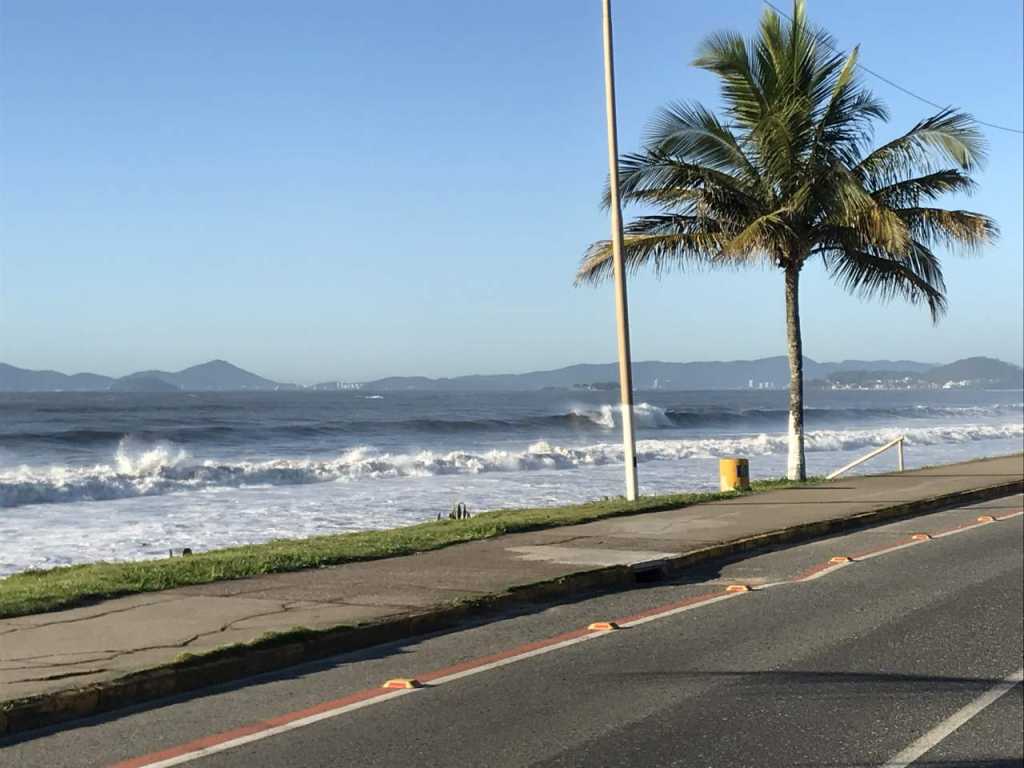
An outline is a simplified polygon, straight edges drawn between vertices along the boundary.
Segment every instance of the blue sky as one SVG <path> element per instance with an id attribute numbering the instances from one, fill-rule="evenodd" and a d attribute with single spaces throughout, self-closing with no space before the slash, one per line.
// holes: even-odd
<path id="1" fill-rule="evenodd" d="M 0 360 L 22 366 L 120 374 L 151 367 L 175 369 L 218 356 L 282 380 L 364 379 L 385 375 L 521 371 L 615 358 L 611 287 L 573 288 L 573 271 L 586 244 L 609 233 L 598 199 L 606 172 L 599 0 L 382 2 L 224 0 L 179 2 L 0 0 Z M 936 328 L 922 308 L 859 302 L 829 284 L 818 267 L 808 271 L 802 289 L 805 353 L 817 359 L 900 357 L 943 362 L 976 353 L 1022 362 L 1023 332 L 1022 135 L 988 130 L 991 159 L 973 199 L 949 201 L 997 218 L 1003 239 L 980 258 L 945 257 L 951 312 Z M 809 14 L 845 46 L 861 43 L 863 63 L 936 102 L 954 104 L 991 123 L 1022 126 L 1022 8 L 1019 0 L 910 0 L 810 1 Z M 634 359 L 738 359 L 784 353 L 783 285 L 776 272 L 749 271 L 641 276 L 630 283 Z M 617 1 L 616 30 L 621 150 L 634 150 L 655 107 L 678 98 L 718 105 L 715 78 L 688 65 L 702 36 L 722 28 L 751 33 L 763 6 L 755 0 Z M 893 113 L 877 140 L 895 135 L 934 110 L 869 77 Z"/>

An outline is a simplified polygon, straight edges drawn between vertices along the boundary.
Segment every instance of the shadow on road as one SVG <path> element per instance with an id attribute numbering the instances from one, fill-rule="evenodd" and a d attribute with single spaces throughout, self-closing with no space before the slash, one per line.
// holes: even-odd
<path id="1" fill-rule="evenodd" d="M 918 696 L 924 693 L 921 686 L 926 686 L 929 692 L 962 691 L 984 691 L 1002 682 L 1002 678 L 927 675 L 917 675 L 901 673 L 793 670 L 680 670 L 663 669 L 649 672 L 602 672 L 603 677 L 617 679 L 621 681 L 658 679 L 703 680 L 735 682 L 754 689 L 764 686 L 776 697 L 788 695 L 785 686 L 800 687 L 793 694 L 805 698 L 808 694 L 807 686 L 826 686 L 822 693 L 832 698 L 842 694 L 843 688 L 867 687 L 862 693 L 875 697 L 880 695 L 896 693 Z"/>

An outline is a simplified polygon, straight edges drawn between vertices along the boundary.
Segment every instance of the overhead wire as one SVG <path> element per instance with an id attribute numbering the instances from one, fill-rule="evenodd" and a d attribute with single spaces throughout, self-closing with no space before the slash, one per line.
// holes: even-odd
<path id="1" fill-rule="evenodd" d="M 948 105 L 944 106 L 924 97 L 871 69 L 858 61 L 856 66 L 865 72 L 907 95 L 937 109 L 946 109 Z M 1018 134 L 1024 134 L 1024 130 L 988 122 L 974 117 L 976 123 L 995 129 Z M 836 53 L 841 54 L 846 53 L 839 50 L 827 40 L 803 24 L 805 30 L 814 34 L 818 41 Z M 760 0 L 767 6 L 790 21 L 796 23 L 795 19 L 769 0 Z"/>

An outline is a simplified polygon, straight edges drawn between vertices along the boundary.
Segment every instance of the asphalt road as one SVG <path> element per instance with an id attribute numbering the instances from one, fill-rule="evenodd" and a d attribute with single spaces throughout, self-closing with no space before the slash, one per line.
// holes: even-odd
<path id="1" fill-rule="evenodd" d="M 509 658 L 504 666 L 475 668 L 472 674 L 385 699 L 273 735 L 255 728 L 252 741 L 200 757 L 188 752 L 177 758 L 197 767 L 322 766 L 882 766 L 1021 766 L 1024 753 L 1021 684 L 1005 683 L 998 698 L 982 709 L 975 704 L 1022 667 L 1022 519 L 1018 516 L 867 559 L 856 555 L 907 541 L 910 533 L 933 533 L 973 523 L 979 514 L 1009 515 L 1022 508 L 1020 496 L 716 565 L 680 581 L 534 608 L 444 634 L 380 648 L 94 720 L 0 744 L 0 766 L 108 765 L 372 688 L 393 677 L 414 676 L 584 627 L 591 621 L 626 617 L 703 595 L 721 595 L 726 583 L 746 583 L 755 589 L 617 630 L 546 648 L 542 655 Z M 807 581 L 792 582 L 840 554 L 855 555 L 854 561 Z"/>

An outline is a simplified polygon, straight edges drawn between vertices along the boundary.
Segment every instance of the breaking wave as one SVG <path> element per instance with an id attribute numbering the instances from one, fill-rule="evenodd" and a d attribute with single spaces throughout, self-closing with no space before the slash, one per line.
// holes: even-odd
<path id="1" fill-rule="evenodd" d="M 634 405 L 634 425 L 640 429 L 681 428 L 711 428 L 779 425 L 784 428 L 788 420 L 788 410 L 780 409 L 665 409 L 646 403 Z M 989 406 L 937 407 L 920 405 L 885 408 L 857 408 L 805 409 L 805 420 L 811 424 L 854 424 L 880 420 L 890 423 L 894 420 L 911 419 L 967 419 L 990 418 L 1019 414 L 1024 404 Z M 574 409 L 569 415 L 552 417 L 552 421 L 586 422 L 604 429 L 615 429 L 620 423 L 619 415 L 621 411 L 620 406 L 604 405 L 599 407 Z"/>
<path id="2" fill-rule="evenodd" d="M 210 424 L 131 432 L 137 441 L 194 445 L 244 445 L 267 440 L 307 439 L 345 435 L 373 435 L 381 432 L 428 435 L 486 433 L 550 434 L 554 432 L 599 432 L 617 429 L 620 423 L 620 407 L 616 405 L 574 406 L 559 414 L 525 416 L 517 419 L 457 419 L 435 418 L 394 419 L 342 419 L 300 423 L 234 425 Z M 786 409 L 664 408 L 643 402 L 634 406 L 634 425 L 641 430 L 678 429 L 732 429 L 763 430 L 784 429 L 789 416 Z M 805 420 L 811 426 L 840 426 L 878 422 L 890 423 L 903 420 L 951 419 L 963 421 L 1020 417 L 1024 403 L 990 406 L 940 407 L 919 405 L 887 408 L 857 408 L 805 409 Z M 48 431 L 28 431 L 0 434 L 0 447 L 16 449 L 28 446 L 53 445 L 86 447 L 118 444 L 125 435 L 125 430 L 103 429 L 72 429 Z"/>
<path id="3" fill-rule="evenodd" d="M 53 467 L 44 469 L 25 467 L 0 473 L 0 508 L 35 504 L 119 499 L 218 488 L 232 488 L 443 475 L 575 469 L 622 462 L 622 447 L 610 442 L 578 447 L 562 447 L 547 441 L 535 442 L 523 451 L 424 451 L 413 454 L 393 454 L 366 447 L 353 448 L 332 459 L 282 459 L 226 463 L 209 460 L 195 462 L 184 449 L 168 442 L 146 443 L 136 438 L 123 438 L 110 463 L 86 468 Z M 813 430 L 806 433 L 806 451 L 843 451 L 880 446 L 903 433 L 909 446 L 952 444 L 1024 437 L 1024 423 L 932 426 L 900 430 L 888 429 Z M 764 433 L 748 436 L 638 441 L 638 461 L 645 462 L 741 455 L 754 456 L 786 453 L 786 435 Z M 637 415 L 656 423 L 670 416 L 653 408 Z M 614 426 L 614 413 L 608 410 L 607 421 Z"/>

